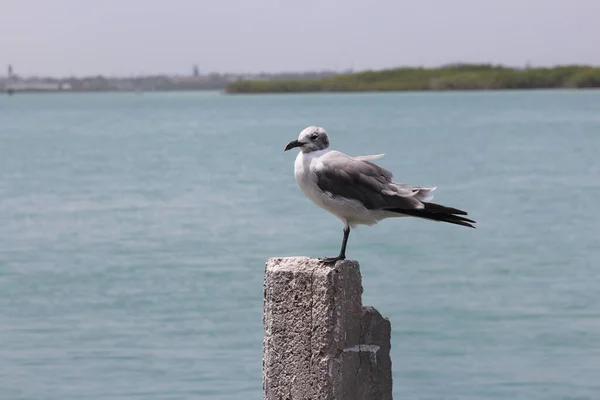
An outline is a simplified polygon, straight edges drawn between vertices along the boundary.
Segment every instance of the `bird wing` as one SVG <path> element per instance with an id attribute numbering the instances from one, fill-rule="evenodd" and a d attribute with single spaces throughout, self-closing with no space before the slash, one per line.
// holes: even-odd
<path id="1" fill-rule="evenodd" d="M 316 166 L 315 171 L 318 187 L 329 196 L 334 197 L 338 196 L 359 201 L 368 209 L 374 210 L 395 208 L 396 209 L 421 209 L 425 208 L 422 202 L 433 197 L 429 193 L 436 188 L 422 188 L 392 182 L 392 172 L 363 158 L 354 158 L 337 151 L 332 151 L 318 158 L 320 162 Z"/>

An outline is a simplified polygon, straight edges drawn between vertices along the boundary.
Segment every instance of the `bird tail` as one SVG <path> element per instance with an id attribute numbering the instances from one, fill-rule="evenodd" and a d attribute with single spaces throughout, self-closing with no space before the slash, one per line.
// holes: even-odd
<path id="1" fill-rule="evenodd" d="M 438 204 L 423 202 L 424 208 L 422 209 L 411 209 L 391 208 L 385 210 L 420 218 L 427 219 L 459 225 L 474 228 L 476 227 L 472 225 L 477 222 L 462 216 L 463 215 L 467 215 L 467 212 L 455 208 L 443 206 Z"/>

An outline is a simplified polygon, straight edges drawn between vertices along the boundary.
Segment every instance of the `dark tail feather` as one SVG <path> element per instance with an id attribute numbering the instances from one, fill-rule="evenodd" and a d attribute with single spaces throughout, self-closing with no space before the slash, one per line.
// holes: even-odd
<path id="1" fill-rule="evenodd" d="M 389 211 L 396 212 L 415 217 L 427 219 L 459 225 L 474 228 L 476 227 L 471 224 L 477 222 L 475 221 L 455 214 L 466 215 L 468 214 L 464 211 L 431 203 L 424 203 L 425 207 L 424 209 L 402 209 L 398 208 L 386 209 Z"/>
<path id="2" fill-rule="evenodd" d="M 468 215 L 467 212 L 462 210 L 437 204 L 433 203 L 431 203 L 423 202 L 424 206 L 425 206 L 425 210 L 438 213 L 456 214 L 459 215 Z"/>

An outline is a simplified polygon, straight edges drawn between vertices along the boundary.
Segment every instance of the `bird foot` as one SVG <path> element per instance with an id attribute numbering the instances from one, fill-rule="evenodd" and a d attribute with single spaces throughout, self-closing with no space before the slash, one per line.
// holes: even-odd
<path id="1" fill-rule="evenodd" d="M 319 260 L 323 262 L 324 263 L 335 263 L 338 261 L 343 260 L 346 258 L 344 257 L 339 256 L 335 257 L 321 258 Z"/>

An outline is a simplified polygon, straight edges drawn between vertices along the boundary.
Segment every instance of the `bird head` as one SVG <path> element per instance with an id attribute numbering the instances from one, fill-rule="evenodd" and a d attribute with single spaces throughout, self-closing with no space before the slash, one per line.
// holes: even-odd
<path id="1" fill-rule="evenodd" d="M 300 132 L 298 139 L 291 142 L 285 147 L 284 152 L 296 147 L 299 147 L 302 152 L 306 153 L 326 149 L 329 145 L 329 141 L 327 133 L 322 127 L 314 126 L 309 126 Z"/>

